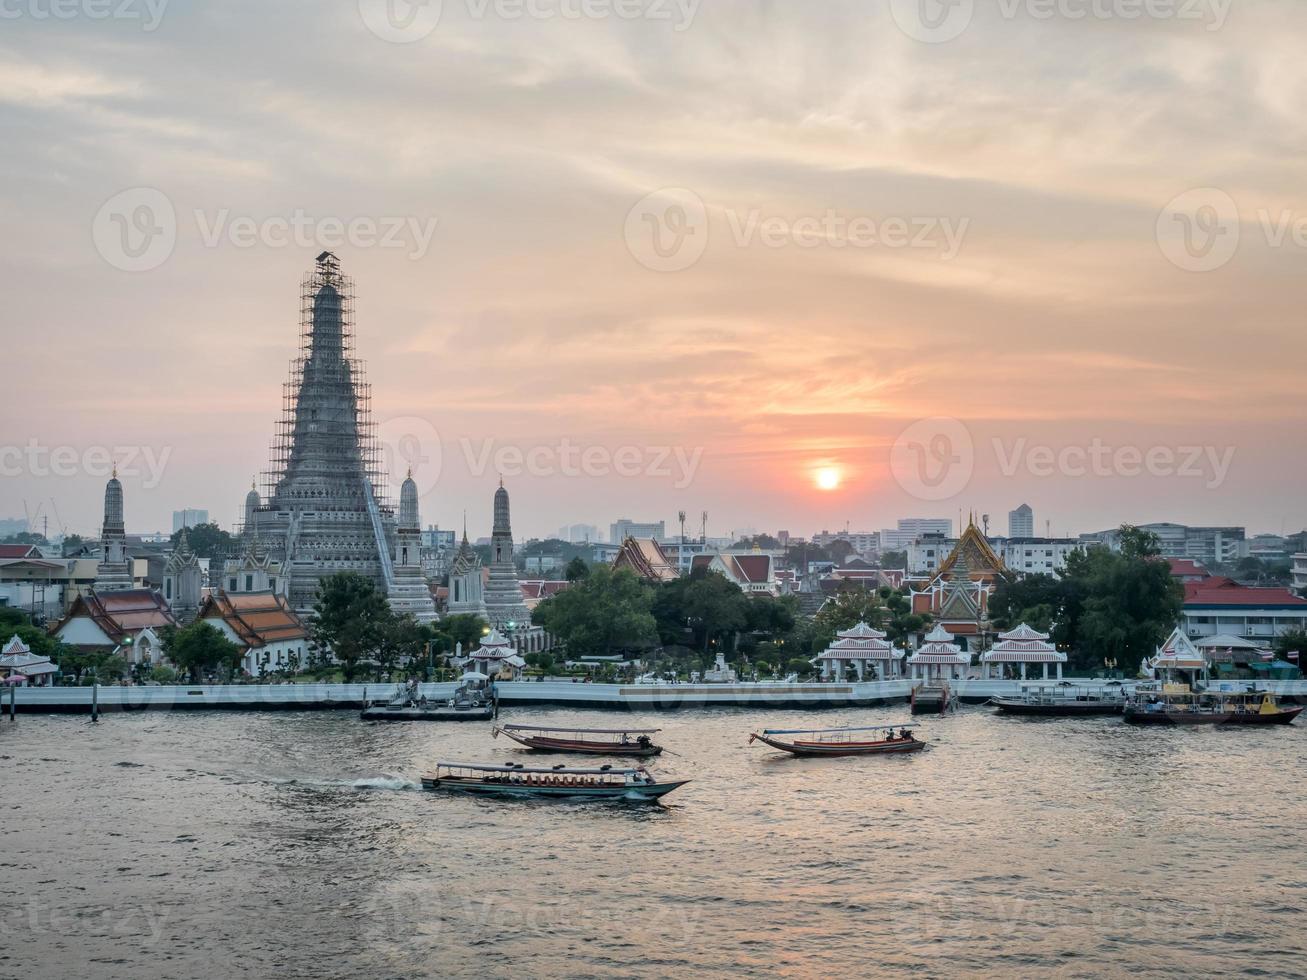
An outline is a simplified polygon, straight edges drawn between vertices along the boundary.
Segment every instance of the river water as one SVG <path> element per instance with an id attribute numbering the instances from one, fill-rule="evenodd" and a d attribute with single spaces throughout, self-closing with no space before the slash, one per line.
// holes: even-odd
<path id="1" fill-rule="evenodd" d="M 742 710 L 624 715 L 542 708 L 504 713 L 523 724 L 655 725 L 670 752 L 651 766 L 662 776 L 694 779 L 659 807 L 483 799 L 422 792 L 417 777 L 434 760 L 530 760 L 480 724 L 363 723 L 351 712 L 256 713 L 158 712 L 86 718 L 25 716 L 1 723 L 0 976 L 22 978 L 552 976 L 1058 976 L 1303 975 L 1307 972 L 1307 865 L 1302 840 L 1307 729 L 1136 729 L 1116 719 L 1020 720 L 976 708 L 913 726 L 933 747 L 912 757 L 799 760 L 745 742 L 751 728 L 903 722 L 902 707 L 817 714 Z"/>

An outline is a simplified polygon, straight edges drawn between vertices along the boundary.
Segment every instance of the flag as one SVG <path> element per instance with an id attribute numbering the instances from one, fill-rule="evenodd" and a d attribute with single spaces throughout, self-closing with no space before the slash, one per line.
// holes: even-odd
<path id="1" fill-rule="evenodd" d="M 1300 659 L 1299 651 L 1289 651 L 1287 654 L 1287 659 L 1297 661 Z"/>

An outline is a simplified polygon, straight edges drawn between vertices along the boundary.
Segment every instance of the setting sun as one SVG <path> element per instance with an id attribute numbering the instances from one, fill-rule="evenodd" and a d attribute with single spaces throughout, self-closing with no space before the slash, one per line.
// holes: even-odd
<path id="1" fill-rule="evenodd" d="M 841 473 L 836 467 L 824 467 L 817 470 L 815 476 L 815 481 L 818 488 L 822 490 L 829 491 L 838 488 L 841 478 Z"/>

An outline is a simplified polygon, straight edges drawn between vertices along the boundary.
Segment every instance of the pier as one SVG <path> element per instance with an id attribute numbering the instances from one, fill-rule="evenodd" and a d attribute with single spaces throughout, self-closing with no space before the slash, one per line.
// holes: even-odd
<path id="1" fill-rule="evenodd" d="M 672 710 L 735 707 L 790 709 L 836 709 L 908 702 L 913 684 L 908 679 L 854 683 L 765 683 L 645 685 L 515 681 L 495 684 L 501 707 L 549 705 L 606 710 Z M 101 713 L 149 710 L 250 710 L 254 711 L 360 709 L 366 699 L 374 701 L 387 697 L 395 687 L 391 683 L 331 683 L 250 685 L 105 686 L 91 687 L 16 688 L 12 693 L 13 707 L 20 713 L 73 713 L 91 715 L 94 707 Z M 1032 684 L 1015 680 L 969 680 L 954 682 L 963 703 L 980 704 L 997 694 L 1015 694 Z M 1289 699 L 1307 699 L 1307 679 L 1261 682 L 1257 686 Z M 420 693 L 429 698 L 450 698 L 456 683 L 420 684 Z M 1102 682 L 1070 679 L 1077 687 L 1104 688 Z M 1212 685 L 1212 690 L 1243 690 L 1246 684 Z"/>

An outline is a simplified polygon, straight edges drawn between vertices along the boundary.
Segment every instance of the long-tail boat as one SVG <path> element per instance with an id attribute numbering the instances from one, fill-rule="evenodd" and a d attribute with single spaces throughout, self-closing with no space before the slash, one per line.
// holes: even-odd
<path id="1" fill-rule="evenodd" d="M 877 726 L 872 727 L 808 730 L 764 730 L 750 734 L 750 745 L 756 740 L 777 749 L 801 756 L 839 756 L 873 754 L 908 753 L 922 750 L 927 744 L 916 738 L 911 730 L 905 727 Z"/>
<path id="2" fill-rule="evenodd" d="M 569 769 L 563 766 L 539 768 L 481 763 L 438 762 L 434 771 L 420 777 L 423 788 L 429 790 L 447 790 L 487 795 L 624 801 L 629 802 L 652 802 L 686 784 L 688 780 L 660 782 L 642 768 L 616 768 L 609 766 Z"/>
<path id="3" fill-rule="evenodd" d="M 595 729 L 544 727 L 517 725 L 494 726 L 492 737 L 497 738 L 501 733 L 532 750 L 543 751 L 616 756 L 651 757 L 662 753 L 663 747 L 654 743 L 651 737 L 660 729 Z"/>

